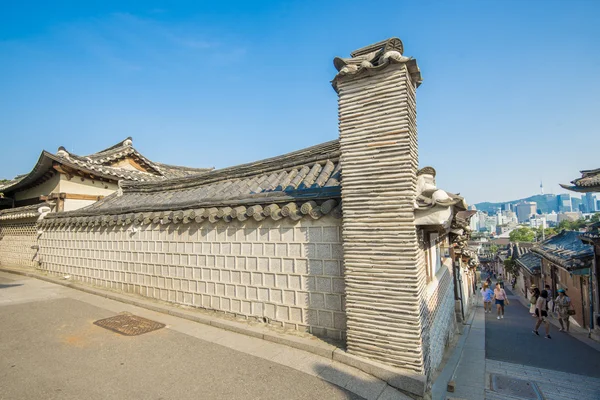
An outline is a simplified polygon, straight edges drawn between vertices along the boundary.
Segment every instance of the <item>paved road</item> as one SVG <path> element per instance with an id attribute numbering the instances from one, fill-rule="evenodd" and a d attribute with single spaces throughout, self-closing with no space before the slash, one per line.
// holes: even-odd
<path id="1" fill-rule="evenodd" d="M 362 399 L 359 396 L 316 377 L 289 367 L 222 346 L 167 328 L 134 337 L 122 336 L 94 325 L 92 321 L 116 315 L 116 307 L 129 307 L 111 301 L 33 279 L 0 273 L 0 399 L 268 399 Z M 198 332 L 213 332 L 213 327 L 203 327 L 187 321 Z M 335 373 L 330 365 L 324 365 L 321 374 Z M 240 341 L 253 339 L 240 336 Z"/>
<path id="2" fill-rule="evenodd" d="M 600 378 L 600 353 L 585 344 L 563 332 L 559 332 L 553 325 L 550 332 L 552 339 L 545 339 L 543 326 L 539 328 L 540 336 L 536 336 L 532 332 L 535 320 L 509 289 L 505 289 L 509 297 L 510 305 L 506 307 L 505 319 L 496 320 L 495 307 L 492 314 L 486 314 L 486 358 L 518 364 Z"/>

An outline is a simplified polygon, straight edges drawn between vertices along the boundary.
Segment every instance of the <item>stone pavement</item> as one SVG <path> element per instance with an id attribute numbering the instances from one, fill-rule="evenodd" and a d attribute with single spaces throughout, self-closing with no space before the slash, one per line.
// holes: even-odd
<path id="1" fill-rule="evenodd" d="M 578 338 L 551 328 L 552 339 L 536 336 L 531 332 L 534 322 L 527 309 L 511 291 L 507 290 L 511 303 L 506 309 L 505 318 L 498 320 L 495 313 L 485 315 L 481 303 L 476 307 L 463 332 L 463 336 L 434 385 L 433 400 L 459 399 L 472 400 L 600 400 L 600 354 L 596 349 L 598 344 L 582 341 Z M 455 391 L 451 393 L 444 390 L 449 379 L 455 382 Z"/>
<path id="2" fill-rule="evenodd" d="M 0 272 L 0 355 L 0 399 L 172 399 L 283 399 L 325 398 L 330 399 L 410 399 L 382 381 L 347 365 L 297 349 L 186 320 L 39 280 Z M 126 312 L 166 324 L 166 328 L 138 336 L 122 336 L 94 325 L 94 321 L 121 313 Z"/>

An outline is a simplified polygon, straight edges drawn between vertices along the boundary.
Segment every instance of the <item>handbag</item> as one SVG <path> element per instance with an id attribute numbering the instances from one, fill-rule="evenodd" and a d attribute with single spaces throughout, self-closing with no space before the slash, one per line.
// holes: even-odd
<path id="1" fill-rule="evenodd" d="M 569 308 L 567 311 L 568 315 L 571 316 L 576 315 L 576 311 L 572 306 L 571 304 Z"/>

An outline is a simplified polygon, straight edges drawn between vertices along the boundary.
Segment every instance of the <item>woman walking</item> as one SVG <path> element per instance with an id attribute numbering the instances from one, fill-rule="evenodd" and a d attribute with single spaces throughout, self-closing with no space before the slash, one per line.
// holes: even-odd
<path id="1" fill-rule="evenodd" d="M 484 303 L 484 313 L 491 313 L 492 311 L 492 300 L 494 293 L 490 288 L 487 282 L 485 282 L 481 291 Z"/>
<path id="2" fill-rule="evenodd" d="M 529 311 L 532 317 L 536 317 L 535 311 L 536 307 L 536 303 L 540 295 L 540 291 L 534 283 L 531 288 L 530 307 Z"/>
<path id="3" fill-rule="evenodd" d="M 558 289 L 558 296 L 556 299 L 555 304 L 558 308 L 557 309 L 559 320 L 561 327 L 559 331 L 564 331 L 569 332 L 570 325 L 569 316 L 569 312 L 571 305 L 571 301 L 569 297 L 565 295 L 565 290 L 561 288 L 562 289 Z"/>
<path id="4" fill-rule="evenodd" d="M 501 287 L 500 283 L 496 283 L 496 287 L 494 291 L 494 296 L 495 302 L 497 309 L 497 319 L 502 319 L 504 318 L 504 314 L 505 304 L 508 304 L 508 301 L 507 296 L 505 290 Z"/>
<path id="5" fill-rule="evenodd" d="M 536 309 L 535 311 L 537 318 L 536 324 L 533 333 L 539 336 L 538 329 L 543 322 L 545 325 L 546 336 L 544 337 L 547 339 L 551 339 L 550 332 L 550 325 L 547 319 L 548 314 L 547 313 L 547 302 L 548 292 L 544 289 L 540 294 L 540 296 L 536 303 Z"/>

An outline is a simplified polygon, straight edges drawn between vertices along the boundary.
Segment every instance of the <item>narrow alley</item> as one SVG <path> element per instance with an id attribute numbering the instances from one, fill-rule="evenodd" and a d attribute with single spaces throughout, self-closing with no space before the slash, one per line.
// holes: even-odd
<path id="1" fill-rule="evenodd" d="M 532 332 L 536 319 L 532 317 L 515 295 L 506 287 L 505 289 L 509 297 L 510 305 L 505 307 L 505 319 L 497 320 L 495 307 L 492 313 L 486 314 L 486 359 L 533 366 L 534 367 L 600 378 L 600 358 L 598 352 L 565 332 L 559 332 L 556 326 L 551 325 L 550 330 L 551 340 L 545 339 L 543 325 L 539 330 L 540 336 L 536 336 Z"/>

